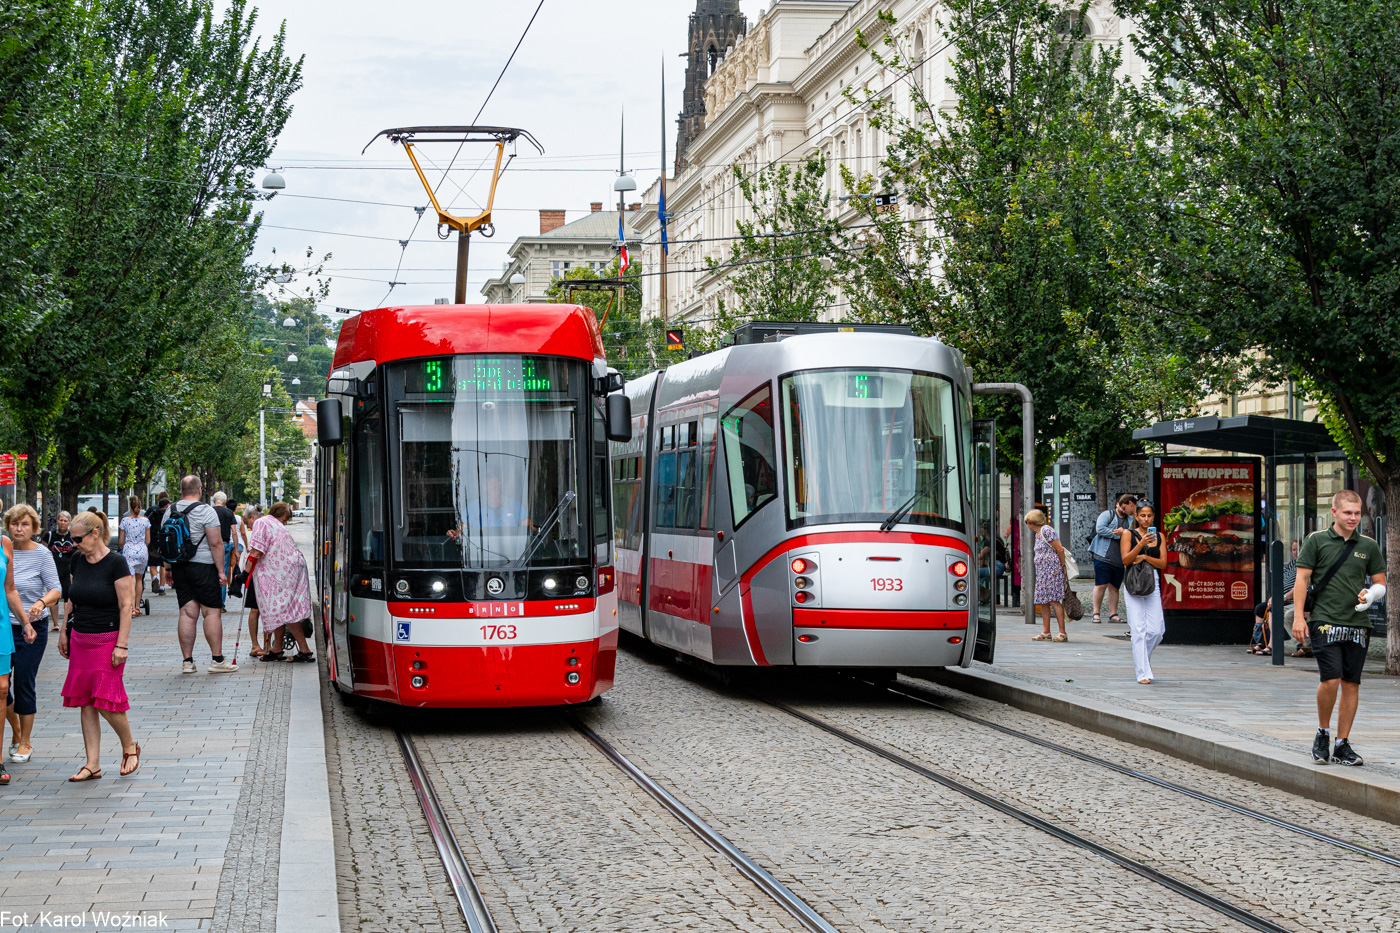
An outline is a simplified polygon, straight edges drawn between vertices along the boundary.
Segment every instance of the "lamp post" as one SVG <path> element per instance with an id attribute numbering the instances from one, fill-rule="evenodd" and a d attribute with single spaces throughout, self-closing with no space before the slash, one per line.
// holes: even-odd
<path id="1" fill-rule="evenodd" d="M 620 166 L 622 173 L 614 182 L 613 188 L 618 194 L 619 220 L 619 257 L 625 249 L 625 238 L 626 234 L 624 221 L 625 215 L 625 205 L 624 200 L 626 193 L 635 191 L 637 187 L 636 181 Z M 624 273 L 620 261 L 618 275 L 619 284 L 618 286 L 617 307 L 620 313 L 624 310 L 625 289 L 623 283 Z"/>

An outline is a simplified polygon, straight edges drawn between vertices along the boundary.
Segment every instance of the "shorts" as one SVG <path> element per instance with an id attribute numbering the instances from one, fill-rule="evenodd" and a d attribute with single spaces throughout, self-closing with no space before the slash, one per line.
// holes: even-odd
<path id="1" fill-rule="evenodd" d="M 1329 642 L 1318 632 L 1318 623 L 1309 623 L 1313 655 L 1317 661 L 1321 681 L 1335 680 L 1339 679 L 1349 683 L 1360 684 L 1369 641 L 1369 633 L 1365 643 L 1350 641 L 1339 641 Z"/>
<path id="2" fill-rule="evenodd" d="M 1112 564 L 1094 557 L 1093 561 L 1096 586 L 1110 585 L 1116 588 L 1121 587 L 1124 580 L 1125 570 L 1124 566 Z"/>
<path id="3" fill-rule="evenodd" d="M 157 547 L 153 545 L 148 549 L 147 560 L 147 564 L 148 568 L 155 569 L 161 568 L 165 563 Z"/>
<path id="4" fill-rule="evenodd" d="M 204 608 L 223 608 L 222 592 L 218 577 L 218 569 L 212 564 L 185 562 L 172 565 L 171 571 L 178 602 L 181 607 L 193 600 Z"/>

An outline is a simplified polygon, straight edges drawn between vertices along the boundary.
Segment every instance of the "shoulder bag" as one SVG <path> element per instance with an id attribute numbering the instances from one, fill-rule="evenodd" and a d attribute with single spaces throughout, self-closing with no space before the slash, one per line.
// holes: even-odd
<path id="1" fill-rule="evenodd" d="M 1154 568 L 1144 560 L 1140 560 L 1126 569 L 1124 577 L 1124 586 L 1128 593 L 1136 597 L 1148 597 L 1154 592 L 1156 585 Z M 1135 531 L 1131 533 L 1134 547 L 1141 537 Z"/>
<path id="2" fill-rule="evenodd" d="M 1317 597 L 1327 586 L 1345 562 L 1349 558 L 1357 543 L 1359 533 L 1355 532 L 1347 543 L 1339 557 L 1319 583 L 1309 586 L 1306 593 L 1304 611 L 1309 613 L 1313 610 Z"/>

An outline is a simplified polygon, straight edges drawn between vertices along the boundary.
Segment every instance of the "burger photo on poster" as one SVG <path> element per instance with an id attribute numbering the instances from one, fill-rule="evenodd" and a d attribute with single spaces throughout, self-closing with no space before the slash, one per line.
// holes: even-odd
<path id="1" fill-rule="evenodd" d="M 1252 485 L 1236 483 L 1207 487 L 1189 495 L 1164 517 L 1164 529 L 1168 537 L 1168 551 L 1176 553 L 1179 565 L 1185 569 L 1225 572 L 1253 572 L 1255 559 L 1255 524 Z"/>

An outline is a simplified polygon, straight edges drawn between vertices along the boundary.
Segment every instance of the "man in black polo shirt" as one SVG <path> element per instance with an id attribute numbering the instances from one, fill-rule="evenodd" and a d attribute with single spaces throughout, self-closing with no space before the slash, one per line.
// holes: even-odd
<path id="1" fill-rule="evenodd" d="M 1293 588 L 1294 611 L 1293 636 L 1301 643 L 1309 633 L 1321 680 L 1317 695 L 1319 727 L 1313 746 L 1313 758 L 1324 765 L 1330 759 L 1345 765 L 1360 766 L 1364 760 L 1351 749 L 1348 737 L 1358 706 L 1359 686 L 1371 629 L 1364 610 L 1385 594 L 1385 564 L 1376 541 L 1357 532 L 1363 507 L 1358 493 L 1343 489 L 1333 497 L 1331 511 L 1334 521 L 1330 528 L 1309 535 L 1298 556 L 1296 584 Z M 1305 604 L 1310 584 L 1321 586 L 1335 565 L 1339 568 L 1315 595 L 1315 604 L 1305 622 Z M 1341 701 L 1337 711 L 1337 737 L 1335 747 L 1330 747 L 1328 728 L 1340 688 Z"/>

